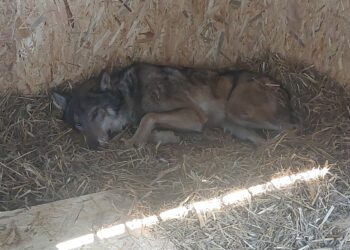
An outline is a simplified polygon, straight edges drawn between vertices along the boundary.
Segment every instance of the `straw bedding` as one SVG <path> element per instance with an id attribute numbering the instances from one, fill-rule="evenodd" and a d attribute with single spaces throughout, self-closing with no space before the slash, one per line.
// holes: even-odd
<path id="1" fill-rule="evenodd" d="M 299 183 L 291 188 L 280 190 L 253 198 L 249 203 L 202 215 L 192 214 L 184 220 L 165 221 L 155 228 L 155 232 L 170 239 L 181 249 L 350 249 L 350 169 L 349 165 L 350 139 L 350 98 L 345 89 L 328 77 L 314 72 L 313 68 L 281 59 L 278 55 L 269 55 L 262 59 L 247 61 L 243 67 L 265 72 L 281 81 L 291 93 L 293 106 L 302 125 L 297 131 L 281 134 L 265 132 L 270 139 L 267 147 L 255 148 L 247 143 L 238 141 L 219 130 L 209 130 L 201 134 L 180 134 L 182 140 L 179 145 L 149 145 L 139 148 L 126 148 L 119 139 L 132 135 L 130 128 L 118 136 L 102 151 L 89 151 L 81 137 L 60 121 L 60 115 L 51 104 L 47 94 L 31 96 L 10 92 L 2 93 L 0 101 L 0 210 L 6 211 L 114 188 L 118 188 L 135 199 L 134 215 L 148 215 L 164 209 L 223 194 L 233 189 L 245 188 L 268 181 L 274 177 L 326 165 L 330 166 L 330 173 L 325 179 L 307 183 Z"/>

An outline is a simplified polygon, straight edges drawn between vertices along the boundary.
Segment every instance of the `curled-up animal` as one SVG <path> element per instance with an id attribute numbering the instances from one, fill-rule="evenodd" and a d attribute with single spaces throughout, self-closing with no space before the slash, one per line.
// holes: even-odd
<path id="1" fill-rule="evenodd" d="M 205 126 L 212 127 L 218 127 L 230 132 L 234 136 L 240 139 L 249 141 L 257 145 L 263 144 L 266 140 L 255 131 L 265 129 L 281 131 L 295 127 L 289 94 L 279 83 L 267 76 L 244 70 L 221 70 L 217 71 L 191 68 L 179 68 L 143 63 L 135 63 L 111 75 L 105 72 L 100 79 L 93 79 L 93 84 L 99 85 L 98 91 L 85 91 L 75 90 L 69 96 L 54 92 L 52 96 L 54 104 L 64 112 L 63 119 L 82 133 L 85 137 L 89 146 L 94 148 L 106 143 L 112 134 L 118 133 L 127 125 L 137 126 L 136 133 L 126 142 L 131 145 L 142 144 L 154 140 L 152 133 L 157 130 L 201 132 Z M 173 136 L 170 136 L 172 141 L 176 142 Z M 162 136 L 162 140 L 167 137 Z"/>

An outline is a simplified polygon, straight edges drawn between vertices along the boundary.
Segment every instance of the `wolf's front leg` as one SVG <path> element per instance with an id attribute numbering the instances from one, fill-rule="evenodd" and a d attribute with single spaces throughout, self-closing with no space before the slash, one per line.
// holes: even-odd
<path id="1" fill-rule="evenodd" d="M 172 129 L 177 130 L 190 131 L 201 132 L 205 123 L 206 123 L 207 119 L 203 119 L 202 115 L 198 114 L 195 110 L 191 109 L 181 109 L 173 111 L 158 113 L 149 113 L 144 116 L 141 120 L 140 124 L 132 138 L 126 141 L 126 144 L 131 145 L 138 145 L 143 144 L 147 142 L 153 129 Z"/>

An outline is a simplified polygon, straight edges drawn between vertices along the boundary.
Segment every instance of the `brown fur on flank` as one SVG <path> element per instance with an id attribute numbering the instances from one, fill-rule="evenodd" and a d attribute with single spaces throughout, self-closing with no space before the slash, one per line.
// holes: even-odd
<path id="1" fill-rule="evenodd" d="M 104 127 L 98 131 L 107 131 L 111 133 L 119 132 L 122 127 L 129 124 L 139 126 L 128 144 L 139 144 L 146 143 L 150 138 L 152 131 L 162 129 L 202 132 L 204 126 L 215 127 L 220 127 L 241 139 L 250 141 L 257 145 L 266 141 L 254 131 L 260 129 L 282 130 L 291 127 L 292 119 L 288 93 L 275 81 L 267 76 L 243 70 L 235 71 L 218 71 L 171 67 L 142 63 L 135 63 L 110 76 L 106 73 L 103 74 L 100 84 L 101 90 L 98 95 L 114 96 L 109 103 L 118 102 L 118 109 L 114 108 L 113 112 L 106 112 L 108 105 L 102 98 L 89 108 L 82 109 L 73 116 L 88 123 L 94 123 L 94 127 Z M 86 119 L 89 109 L 98 109 L 99 103 L 106 109 L 101 116 L 96 115 L 94 119 Z M 91 136 L 91 132 L 87 130 L 82 132 L 87 138 L 96 137 L 94 141 L 103 142 L 100 138 L 106 138 L 105 134 Z M 73 109 L 67 105 L 61 109 Z M 78 100 L 75 105 L 81 105 Z"/>

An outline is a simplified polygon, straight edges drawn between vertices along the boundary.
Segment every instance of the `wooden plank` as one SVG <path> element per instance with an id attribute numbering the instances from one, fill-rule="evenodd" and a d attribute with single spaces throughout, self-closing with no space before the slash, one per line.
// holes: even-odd
<path id="1" fill-rule="evenodd" d="M 56 245 L 61 242 L 77 237 L 91 233 L 105 225 L 109 225 L 125 217 L 131 209 L 133 201 L 129 198 L 121 195 L 116 191 L 106 191 L 98 193 L 50 203 L 33 207 L 29 209 L 21 209 L 5 212 L 0 212 L 0 249 L 57 249 Z"/>
<path id="2" fill-rule="evenodd" d="M 115 249 L 122 250 L 176 250 L 177 248 L 167 239 L 161 239 L 156 237 L 148 232 L 143 232 L 142 234 L 134 235 L 125 235 L 122 237 L 116 237 L 108 239 L 101 240 L 97 240 L 92 244 L 83 247 L 84 250 L 117 250 Z"/>

